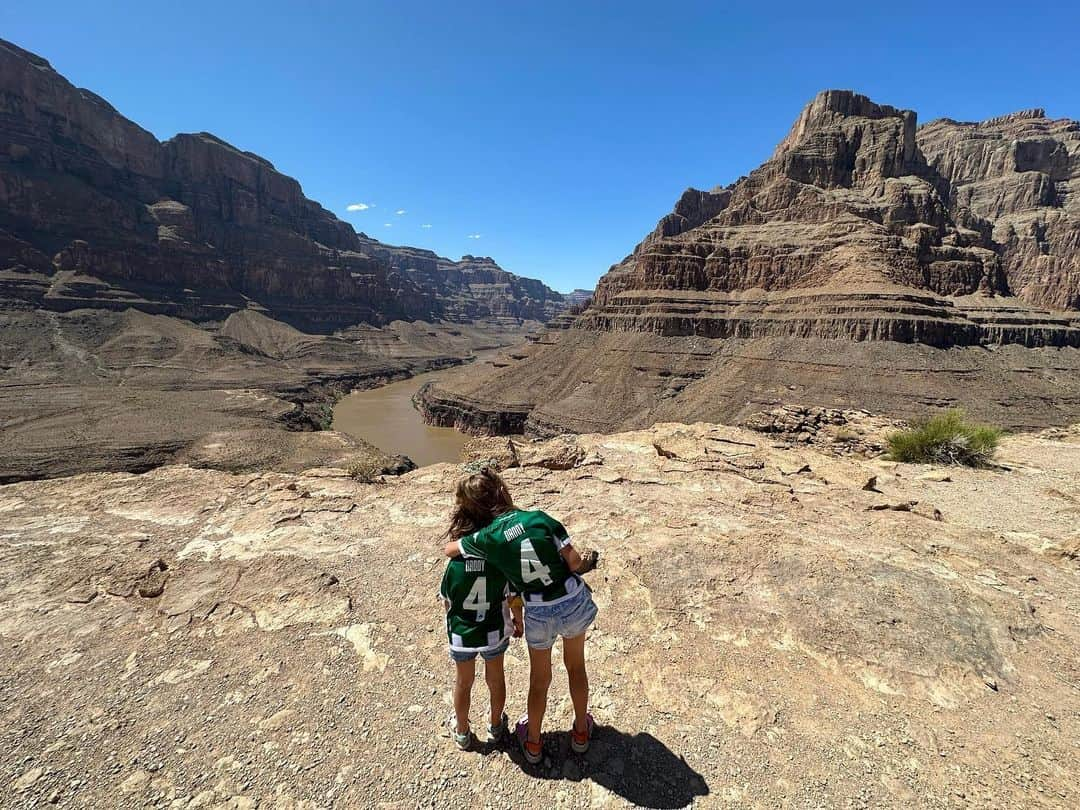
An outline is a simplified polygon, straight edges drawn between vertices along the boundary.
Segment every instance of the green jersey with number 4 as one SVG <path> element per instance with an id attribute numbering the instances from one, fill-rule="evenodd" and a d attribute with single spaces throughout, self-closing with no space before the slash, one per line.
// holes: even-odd
<path id="1" fill-rule="evenodd" d="M 446 613 L 446 625 L 451 650 L 462 652 L 484 651 L 495 648 L 513 634 L 512 618 L 506 601 L 509 591 L 506 578 L 485 560 L 456 557 L 448 561 L 440 589 Z"/>
<path id="2" fill-rule="evenodd" d="M 486 527 L 461 539 L 460 546 L 463 557 L 484 559 L 505 575 L 513 588 L 524 596 L 526 603 L 559 601 L 574 593 L 581 584 L 569 570 L 560 552 L 570 541 L 567 531 L 559 522 L 542 511 L 513 510 L 498 517 Z"/>

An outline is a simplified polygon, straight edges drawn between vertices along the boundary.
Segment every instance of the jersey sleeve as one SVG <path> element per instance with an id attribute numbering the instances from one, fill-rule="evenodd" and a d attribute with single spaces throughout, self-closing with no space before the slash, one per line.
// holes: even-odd
<path id="1" fill-rule="evenodd" d="M 448 598 L 447 586 L 450 573 L 450 562 L 448 560 L 442 576 L 438 592 L 438 596 L 440 600 L 444 600 Z"/>
<path id="2" fill-rule="evenodd" d="M 459 548 L 463 557 L 469 558 L 488 559 L 488 551 L 484 536 L 485 532 L 477 532 L 463 537 L 459 541 Z"/>
<path id="3" fill-rule="evenodd" d="M 449 590 L 449 582 L 451 575 L 451 567 L 452 563 L 448 561 L 442 578 L 440 584 L 437 597 L 440 603 L 446 612 L 450 611 L 452 605 Z"/>
<path id="4" fill-rule="evenodd" d="M 565 527 L 557 520 L 546 513 L 541 513 L 545 524 L 550 532 L 552 536 L 556 546 L 560 550 L 571 545 L 571 539 Z"/>

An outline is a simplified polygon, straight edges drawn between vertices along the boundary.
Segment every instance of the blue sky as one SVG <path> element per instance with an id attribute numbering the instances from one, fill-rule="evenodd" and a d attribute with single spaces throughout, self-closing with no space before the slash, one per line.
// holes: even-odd
<path id="1" fill-rule="evenodd" d="M 92 89 L 162 139 L 182 131 L 206 130 L 271 160 L 280 170 L 299 179 L 306 193 L 367 234 L 388 242 L 428 247 L 446 255 L 491 255 L 509 270 L 541 278 L 558 289 L 587 286 L 628 253 L 688 186 L 707 188 L 732 181 L 765 160 L 806 102 L 821 88 L 853 88 L 882 102 L 918 110 L 921 122 L 945 115 L 969 121 L 1041 105 L 1053 116 L 1080 118 L 1080 5 L 1072 2 L 795 3 L 777 2 L 475 2 L 217 3 L 57 2 L 0 5 L 0 35 L 43 56 L 75 84 Z"/>

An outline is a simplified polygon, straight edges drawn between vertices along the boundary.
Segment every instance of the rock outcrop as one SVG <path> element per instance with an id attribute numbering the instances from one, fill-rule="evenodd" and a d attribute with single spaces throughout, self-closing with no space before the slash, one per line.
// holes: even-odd
<path id="1" fill-rule="evenodd" d="M 631 254 L 599 280 L 591 307 L 572 320 L 565 316 L 518 361 L 480 376 L 451 377 L 427 393 L 431 420 L 483 430 L 505 420 L 536 434 L 617 429 L 667 419 L 738 419 L 763 405 L 787 402 L 830 407 L 862 407 L 906 418 L 931 405 L 960 404 L 988 419 L 1015 426 L 1049 425 L 1080 416 L 1080 192 L 1080 124 L 1024 113 L 974 125 L 943 121 L 917 129 L 915 113 L 881 105 L 849 91 L 827 91 L 809 103 L 770 159 L 744 179 L 710 191 L 689 190 Z"/>
<path id="2" fill-rule="evenodd" d="M 565 672 L 557 666 L 545 726 L 549 733 L 542 764 L 526 768 L 513 746 L 483 742 L 475 754 L 458 753 L 442 728 L 452 700 L 441 609 L 434 598 L 443 566 L 442 538 L 460 468 L 445 463 L 365 486 L 338 470 L 242 475 L 170 465 L 142 475 L 98 474 L 0 487 L 0 773 L 7 806 L 366 807 L 468 806 L 517 807 L 1076 807 L 1075 744 L 1080 734 L 1077 505 L 1080 501 L 1080 432 L 1062 438 L 1006 437 L 1000 454 L 1006 469 L 934 471 L 824 452 L 826 445 L 778 442 L 779 433 L 669 423 L 638 432 L 519 445 L 504 475 L 519 506 L 546 509 L 565 523 L 578 545 L 600 550 L 600 568 L 587 576 L 600 612 L 587 641 L 592 710 L 599 725 L 589 754 L 571 755 Z M 517 640 L 506 656 L 510 716 L 524 712 L 529 658 Z M 771 420 L 781 428 L 844 423 L 870 429 L 856 414 L 805 412 Z M 483 729 L 487 703 L 482 681 L 473 689 L 473 728 Z"/>
<path id="3" fill-rule="evenodd" d="M 225 319 L 232 312 L 254 306 L 305 331 L 325 333 L 361 322 L 385 324 L 397 319 L 474 319 L 491 315 L 544 321 L 562 308 L 561 296 L 539 282 L 510 274 L 488 259 L 453 262 L 426 251 L 387 246 L 366 237 L 303 194 L 299 183 L 259 156 L 241 150 L 208 133 L 180 134 L 162 143 L 91 92 L 74 87 L 41 58 L 0 39 L 0 306 L 67 311 L 86 307 L 117 310 L 128 308 L 200 321 Z"/>
<path id="4" fill-rule="evenodd" d="M 947 182 L 942 186 L 950 209 L 963 216 L 990 225 L 990 234 L 1010 290 L 1021 299 L 1040 306 L 1058 310 L 1080 310 L 1080 122 L 1066 119 L 1048 119 L 1042 109 L 1024 111 L 978 123 L 962 123 L 944 119 L 931 122 L 917 132 L 918 145 L 932 168 Z"/>
<path id="5" fill-rule="evenodd" d="M 491 257 L 477 257 L 467 254 L 458 261 L 452 261 L 427 250 L 386 245 L 362 235 L 361 240 L 364 252 L 386 262 L 393 271 L 399 272 L 422 289 L 432 292 L 438 301 L 440 316 L 447 321 L 468 322 L 483 319 L 510 321 L 531 320 L 546 322 L 564 311 L 569 304 L 564 297 L 538 280 L 518 276 L 503 269 Z"/>

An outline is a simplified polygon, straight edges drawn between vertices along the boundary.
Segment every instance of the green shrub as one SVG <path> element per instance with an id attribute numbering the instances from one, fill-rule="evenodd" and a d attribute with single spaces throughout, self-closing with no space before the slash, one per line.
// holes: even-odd
<path id="1" fill-rule="evenodd" d="M 1003 431 L 994 427 L 970 423 L 963 411 L 954 409 L 914 423 L 911 429 L 899 431 L 887 436 L 888 454 L 892 460 L 909 463 L 951 464 L 978 467 L 985 466 L 992 460 Z"/>

